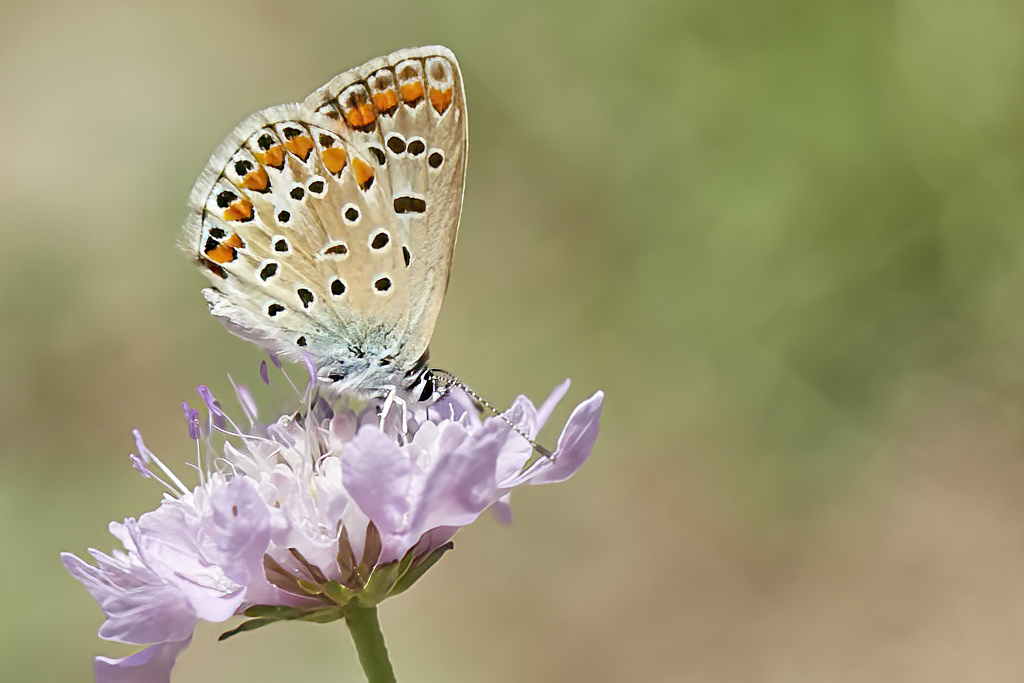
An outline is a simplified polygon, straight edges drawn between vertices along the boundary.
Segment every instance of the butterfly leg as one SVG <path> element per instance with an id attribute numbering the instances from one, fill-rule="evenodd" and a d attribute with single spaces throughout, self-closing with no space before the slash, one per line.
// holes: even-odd
<path id="1" fill-rule="evenodd" d="M 408 423 L 409 419 L 408 408 L 408 402 L 400 396 L 397 386 L 387 386 L 388 392 L 384 402 L 380 410 L 380 427 L 381 431 L 385 430 L 386 421 L 393 407 L 397 406 L 401 414 L 401 426 L 399 432 L 399 438 L 404 444 L 408 435 Z"/>

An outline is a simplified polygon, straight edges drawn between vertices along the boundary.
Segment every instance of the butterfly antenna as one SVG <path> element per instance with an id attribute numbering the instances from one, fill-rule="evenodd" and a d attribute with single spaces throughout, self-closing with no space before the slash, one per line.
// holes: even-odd
<path id="1" fill-rule="evenodd" d="M 492 413 L 528 442 L 542 456 L 549 459 L 553 459 L 555 454 L 532 439 L 523 428 L 509 420 L 503 413 L 498 411 L 493 405 L 464 383 L 447 371 L 432 369 L 431 372 L 447 386 L 456 386 L 464 392 L 476 403 Z"/>

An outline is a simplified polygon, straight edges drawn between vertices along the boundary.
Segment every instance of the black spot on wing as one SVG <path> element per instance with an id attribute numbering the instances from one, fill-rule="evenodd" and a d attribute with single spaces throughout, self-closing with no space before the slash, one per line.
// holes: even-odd
<path id="1" fill-rule="evenodd" d="M 426 210 L 426 201 L 420 198 L 407 196 L 394 198 L 394 211 L 399 214 L 410 213 L 424 213 Z"/>

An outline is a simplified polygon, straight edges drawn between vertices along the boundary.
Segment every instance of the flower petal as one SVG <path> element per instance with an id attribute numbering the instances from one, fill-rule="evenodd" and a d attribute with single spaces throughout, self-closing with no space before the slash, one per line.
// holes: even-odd
<path id="1" fill-rule="evenodd" d="M 244 478 L 237 478 L 222 486 L 214 489 L 210 498 L 212 509 L 212 524 L 209 528 L 207 538 L 209 542 L 206 548 L 211 560 L 220 566 L 228 578 L 239 584 L 248 585 L 254 580 L 263 579 L 262 559 L 270 542 L 270 511 L 252 482 Z"/>
<path id="2" fill-rule="evenodd" d="M 203 528 L 203 521 L 194 510 L 178 500 L 165 500 L 158 509 L 142 515 L 137 525 L 126 525 L 131 529 L 142 562 L 153 570 L 162 581 L 177 588 L 185 597 L 198 617 L 207 621 L 219 622 L 231 617 L 244 598 L 244 586 L 228 579 L 222 568 L 205 556 L 201 549 L 205 545 L 210 548 L 210 539 L 198 537 L 201 532 L 205 535 L 208 529 Z"/>
<path id="3" fill-rule="evenodd" d="M 513 523 L 513 515 L 510 503 L 510 494 L 506 493 L 490 507 L 490 511 L 497 521 L 504 525 L 509 525 Z"/>
<path id="4" fill-rule="evenodd" d="M 453 451 L 443 453 L 428 476 L 420 503 L 415 511 L 410 533 L 415 535 L 414 541 L 425 532 L 435 527 L 450 526 L 465 526 L 474 520 L 499 497 L 495 475 L 496 461 L 507 438 L 508 426 L 496 420 L 488 423 Z"/>
<path id="5" fill-rule="evenodd" d="M 571 383 L 571 379 L 566 379 L 555 388 L 537 412 L 537 427 L 538 431 L 541 429 L 550 417 L 557 405 L 565 395 L 570 387 Z"/>
<path id="6" fill-rule="evenodd" d="M 94 566 L 69 553 L 61 553 L 62 563 L 72 576 L 82 582 L 107 617 L 98 634 L 105 639 L 124 643 L 144 644 L 169 640 L 179 640 L 190 637 L 198 618 L 183 594 L 172 586 L 164 584 L 146 567 L 126 563 L 94 551 L 100 566 Z"/>
<path id="7" fill-rule="evenodd" d="M 159 643 L 146 648 L 128 657 L 117 659 L 102 657 L 95 657 L 94 670 L 96 683 L 170 683 L 170 675 L 177 658 L 190 644 L 191 638 L 183 640 Z"/>
<path id="8" fill-rule="evenodd" d="M 555 458 L 551 460 L 543 459 L 536 464 L 536 469 L 531 468 L 517 483 L 527 482 L 532 485 L 562 482 L 573 475 L 584 463 L 591 453 L 598 435 L 601 411 L 604 396 L 603 392 L 599 391 L 575 408 L 559 438 Z"/>
<path id="9" fill-rule="evenodd" d="M 398 446 L 375 426 L 365 425 L 360 428 L 355 437 L 344 449 L 341 454 L 344 485 L 353 499 L 374 524 L 382 536 L 395 534 L 400 530 L 410 509 L 409 491 L 413 469 L 413 462 Z"/>

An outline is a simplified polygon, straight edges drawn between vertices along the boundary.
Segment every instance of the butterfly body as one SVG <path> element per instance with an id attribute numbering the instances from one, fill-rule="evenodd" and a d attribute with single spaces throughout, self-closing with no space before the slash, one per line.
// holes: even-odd
<path id="1" fill-rule="evenodd" d="M 446 288 L 457 236 L 465 174 L 468 133 L 462 78 L 454 55 L 443 46 L 402 50 L 341 74 L 300 103 L 272 107 L 246 118 L 220 145 L 190 193 L 184 246 L 213 284 L 203 292 L 213 314 L 237 335 L 290 359 L 311 358 L 322 381 L 336 391 L 363 398 L 382 398 L 398 391 L 415 400 L 427 399 L 437 387 L 426 364 L 428 346 Z"/>

